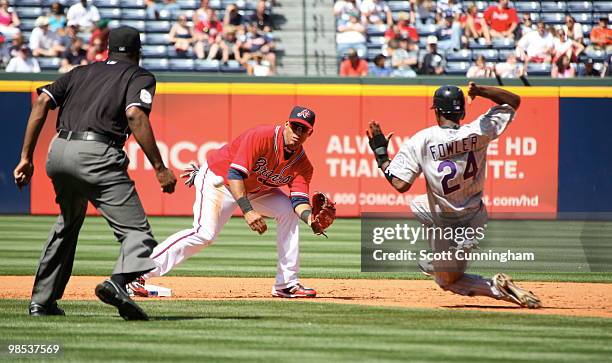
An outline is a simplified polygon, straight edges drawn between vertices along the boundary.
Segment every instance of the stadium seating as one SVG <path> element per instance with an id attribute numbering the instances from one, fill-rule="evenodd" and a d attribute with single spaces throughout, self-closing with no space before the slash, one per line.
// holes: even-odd
<path id="1" fill-rule="evenodd" d="M 550 76 L 551 70 L 551 64 L 547 63 L 529 63 L 527 67 L 527 73 L 531 76 Z"/>

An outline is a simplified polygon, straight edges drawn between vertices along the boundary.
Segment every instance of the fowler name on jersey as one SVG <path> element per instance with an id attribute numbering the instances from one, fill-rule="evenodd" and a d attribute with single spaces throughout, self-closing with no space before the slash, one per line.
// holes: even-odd
<path id="1" fill-rule="evenodd" d="M 456 154 L 460 154 L 468 152 L 477 149 L 478 140 L 478 136 L 474 134 L 467 137 L 457 140 L 453 140 L 445 143 L 441 143 L 436 145 L 430 145 L 429 148 L 433 160 L 437 160 L 449 158 Z"/>

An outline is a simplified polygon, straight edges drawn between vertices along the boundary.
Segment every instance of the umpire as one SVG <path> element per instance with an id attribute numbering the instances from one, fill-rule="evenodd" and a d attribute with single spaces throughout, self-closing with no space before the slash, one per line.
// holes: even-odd
<path id="1" fill-rule="evenodd" d="M 34 171 L 32 159 L 37 140 L 49 110 L 60 107 L 56 128 L 58 133 L 50 148 L 46 165 L 47 174 L 51 178 L 61 212 L 44 246 L 36 274 L 29 311 L 31 316 L 64 315 L 64 311 L 56 303 L 61 299 L 71 274 L 79 232 L 85 217 L 88 200 L 92 203 L 107 221 L 121 245 L 120 254 L 111 277 L 97 286 L 95 292 L 99 299 L 118 308 L 119 313 L 125 320 L 148 320 L 148 315 L 126 294 L 125 285 L 156 266 L 149 257 L 156 243 L 134 185 L 127 172 L 129 160 L 122 148 L 131 132 L 156 171 L 156 176 L 163 192 L 173 193 L 176 182 L 174 174 L 166 168 L 158 150 L 148 116 L 151 110 L 157 81 L 152 74 L 139 66 L 141 44 L 138 31 L 130 27 L 120 27 L 110 32 L 109 45 L 109 56 L 106 61 L 77 67 L 51 84 L 36 89 L 39 96 L 34 103 L 28 122 L 20 161 L 14 171 L 15 182 L 19 188 L 29 183 Z"/>

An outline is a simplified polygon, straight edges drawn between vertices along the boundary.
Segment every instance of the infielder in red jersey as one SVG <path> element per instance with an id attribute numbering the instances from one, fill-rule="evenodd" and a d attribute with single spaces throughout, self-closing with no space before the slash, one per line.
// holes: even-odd
<path id="1" fill-rule="evenodd" d="M 302 145 L 312 133 L 316 114 L 308 108 L 295 106 L 284 125 L 263 125 L 249 129 L 228 144 L 209 153 L 206 164 L 189 171 L 185 176 L 189 176 L 186 185 L 196 185 L 196 197 L 193 209 L 194 216 L 193 227 L 173 234 L 155 248 L 151 256 L 157 267 L 128 286 L 136 296 L 149 296 L 144 286 L 144 279 L 163 275 L 214 241 L 237 207 L 241 208 L 246 222 L 252 230 L 262 234 L 268 229 L 263 216 L 274 218 L 277 223 L 277 249 L 278 257 L 276 281 L 272 289 L 272 296 L 289 298 L 302 297 L 316 297 L 316 291 L 300 284 L 298 276 L 299 266 L 299 219 L 310 225 L 312 221 L 311 206 L 309 202 L 309 185 L 314 171 Z M 279 189 L 286 185 L 290 192 L 288 196 Z"/>

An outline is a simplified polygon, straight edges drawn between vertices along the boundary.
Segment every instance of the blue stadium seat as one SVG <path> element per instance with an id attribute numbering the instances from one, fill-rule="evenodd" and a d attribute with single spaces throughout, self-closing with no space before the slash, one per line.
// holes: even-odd
<path id="1" fill-rule="evenodd" d="M 584 13 L 593 11 L 593 7 L 591 2 L 589 1 L 569 1 L 571 2 L 567 2 L 567 11 L 570 12 L 584 12 Z"/>
<path id="2" fill-rule="evenodd" d="M 100 10 L 102 9 L 100 8 L 119 8 L 120 6 L 120 0 L 95 0 L 94 3 L 96 7 Z"/>
<path id="3" fill-rule="evenodd" d="M 536 1 L 526 1 L 522 2 L 517 2 L 515 5 L 517 12 L 539 12 L 540 10 L 540 2 Z"/>
<path id="4" fill-rule="evenodd" d="M 532 13 L 526 12 L 521 12 L 517 13 L 519 20 L 521 20 L 522 19 L 524 14 L 529 14 L 530 17 L 533 22 L 535 22 L 539 20 L 541 14 L 536 12 L 530 12 Z"/>
<path id="5" fill-rule="evenodd" d="M 58 70 L 60 65 L 60 58 L 54 58 L 38 57 L 40 58 L 36 58 L 38 62 L 41 69 L 42 70 Z"/>
<path id="6" fill-rule="evenodd" d="M 166 46 L 162 45 L 146 45 L 142 46 L 142 53 L 143 57 L 148 58 L 165 58 L 167 55 L 167 50 Z"/>
<path id="7" fill-rule="evenodd" d="M 527 72 L 529 76 L 550 76 L 551 72 L 551 64 L 549 63 L 529 63 L 527 67 Z"/>
<path id="8" fill-rule="evenodd" d="M 20 0 L 15 3 L 15 4 L 21 6 L 32 6 L 32 7 L 36 6 L 40 7 L 42 5 L 42 1 L 40 0 Z"/>
<path id="9" fill-rule="evenodd" d="M 513 49 L 515 48 L 515 44 L 514 40 L 510 39 L 502 38 L 496 38 L 492 39 L 492 47 L 495 49 Z"/>
<path id="10" fill-rule="evenodd" d="M 117 8 L 101 8 L 99 9 L 100 17 L 104 19 L 121 19 L 122 13 L 121 9 Z"/>
<path id="11" fill-rule="evenodd" d="M 170 31 L 171 27 L 171 23 L 168 21 L 159 21 L 147 20 L 145 26 L 146 32 L 157 33 L 167 33 Z"/>
<path id="12" fill-rule="evenodd" d="M 141 63 L 141 66 L 146 69 L 150 71 L 164 71 L 168 70 L 168 60 L 166 59 L 143 59 Z"/>
<path id="13" fill-rule="evenodd" d="M 453 52 L 448 52 L 445 57 L 447 61 L 452 62 L 462 61 L 463 62 L 467 62 L 471 61 L 472 57 L 472 51 L 468 49 L 461 49 L 461 50 Z"/>
<path id="14" fill-rule="evenodd" d="M 425 37 L 429 35 L 435 34 L 436 30 L 436 28 L 435 24 L 424 24 L 426 25 L 419 26 L 417 30 L 418 33 L 420 37 Z"/>
<path id="15" fill-rule="evenodd" d="M 561 13 L 541 13 L 541 20 L 546 24 L 563 24 L 565 20 L 565 14 Z"/>
<path id="16" fill-rule="evenodd" d="M 468 42 L 468 48 L 473 49 L 484 49 L 488 48 L 488 45 L 482 44 L 477 41 L 476 40 L 471 38 Z"/>
<path id="17" fill-rule="evenodd" d="M 591 13 L 573 13 L 569 14 L 576 20 L 576 22 L 583 24 L 590 24 L 593 22 L 593 18 Z"/>
<path id="18" fill-rule="evenodd" d="M 542 1 L 540 4 L 541 12 L 546 13 L 550 12 L 554 13 L 557 12 L 561 13 L 566 11 L 566 3 L 564 2 L 546 1 Z"/>
<path id="19" fill-rule="evenodd" d="M 389 1 L 387 3 L 392 12 L 409 11 L 410 11 L 410 1 Z"/>
<path id="20" fill-rule="evenodd" d="M 35 19 L 43 14 L 42 8 L 38 7 L 20 7 L 16 9 L 17 15 L 21 18 L 31 18 Z"/>
<path id="21" fill-rule="evenodd" d="M 486 1 L 476 1 L 472 2 L 464 1 L 462 4 L 462 8 L 464 12 L 467 12 L 468 6 L 473 3 L 476 7 L 478 11 L 478 12 L 482 12 L 486 10 L 489 6 L 489 3 Z M 492 3 L 493 5 L 496 3 Z"/>
<path id="22" fill-rule="evenodd" d="M 612 1 L 594 1 L 592 5 L 593 5 L 593 11 L 596 12 L 608 13 L 612 13 Z"/>
<path id="23" fill-rule="evenodd" d="M 373 60 L 377 55 L 381 54 L 381 53 L 380 49 L 368 49 L 368 50 L 366 54 L 366 58 L 369 60 Z"/>
<path id="24" fill-rule="evenodd" d="M 25 31 L 30 31 L 35 28 L 35 19 L 20 19 L 21 24 L 20 25 L 19 27 L 22 32 Z"/>
<path id="25" fill-rule="evenodd" d="M 221 65 L 219 69 L 223 72 L 236 73 L 245 73 L 246 69 L 240 65 L 240 63 L 234 60 L 229 60 L 231 61 L 228 61 L 227 65 Z"/>
<path id="26" fill-rule="evenodd" d="M 499 54 L 497 49 L 477 49 L 473 51 L 472 56 L 475 61 L 480 55 L 481 57 L 481 55 L 485 57 L 485 61 L 497 61 L 499 57 Z"/>
<path id="27" fill-rule="evenodd" d="M 194 53 L 192 48 L 189 48 L 188 51 L 183 54 L 179 55 L 174 47 L 175 46 L 169 45 L 171 46 L 167 46 L 167 53 L 169 58 L 178 58 L 183 59 L 188 58 L 192 58 L 194 57 Z"/>
<path id="28" fill-rule="evenodd" d="M 167 34 L 166 34 L 147 33 L 146 35 L 144 44 L 153 45 L 165 45 L 169 44 L 169 42 Z"/>
<path id="29" fill-rule="evenodd" d="M 209 4 L 209 8 L 210 7 L 214 9 L 221 10 L 219 9 L 224 9 L 221 0 L 210 0 Z"/>
<path id="30" fill-rule="evenodd" d="M 108 26 L 111 30 L 112 29 L 119 27 L 121 24 L 119 20 L 111 20 L 110 22 L 109 20 Z"/>
<path id="31" fill-rule="evenodd" d="M 194 67 L 194 61 L 191 59 L 170 59 L 169 62 L 169 70 L 174 71 L 193 71 Z"/>
<path id="32" fill-rule="evenodd" d="M 141 20 L 122 20 L 121 23 L 121 25 L 129 26 L 135 28 L 141 32 L 144 32 L 145 30 L 145 26 L 146 22 Z"/>
<path id="33" fill-rule="evenodd" d="M 597 24 L 599 20 L 599 18 L 606 17 L 608 18 L 609 24 L 612 23 L 612 12 L 608 13 L 593 13 L 593 24 Z"/>
<path id="34" fill-rule="evenodd" d="M 144 0 L 120 0 L 120 6 L 124 9 L 130 8 L 139 9 L 143 9 L 147 6 L 146 5 Z"/>
<path id="35" fill-rule="evenodd" d="M 122 19 L 131 20 L 145 20 L 146 18 L 146 11 L 143 9 L 123 9 L 122 12 Z"/>
<path id="36" fill-rule="evenodd" d="M 177 4 L 179 5 L 182 10 L 193 9 L 197 9 L 199 6 L 199 1 L 193 0 L 177 0 Z"/>
<path id="37" fill-rule="evenodd" d="M 369 47 L 369 44 L 381 45 L 382 46 L 385 42 L 385 40 L 383 36 L 377 36 L 373 37 L 369 37 L 367 42 Z"/>
<path id="38" fill-rule="evenodd" d="M 465 75 L 471 64 L 470 62 L 447 62 L 444 68 L 445 73 L 449 75 Z"/>
<path id="39" fill-rule="evenodd" d="M 196 71 L 205 72 L 218 72 L 220 71 L 220 67 L 219 62 L 218 60 L 199 60 L 199 59 L 194 61 L 194 68 Z"/>
<path id="40" fill-rule="evenodd" d="M 383 36 L 386 30 L 387 30 L 387 26 L 382 24 L 372 24 L 367 26 L 366 30 L 366 34 L 369 36 Z"/>
<path id="41" fill-rule="evenodd" d="M 501 49 L 497 52 L 499 52 L 499 60 L 502 61 L 506 61 L 507 58 L 509 54 L 514 54 L 516 50 L 512 49 Z"/>

